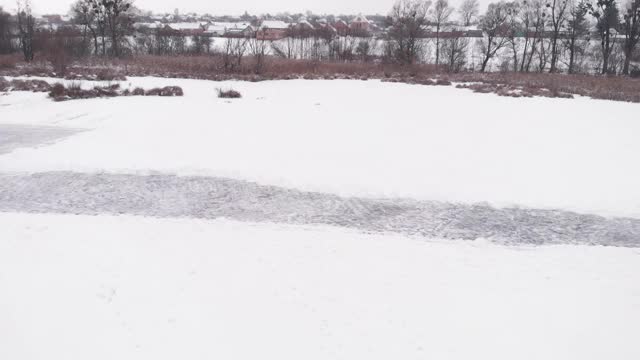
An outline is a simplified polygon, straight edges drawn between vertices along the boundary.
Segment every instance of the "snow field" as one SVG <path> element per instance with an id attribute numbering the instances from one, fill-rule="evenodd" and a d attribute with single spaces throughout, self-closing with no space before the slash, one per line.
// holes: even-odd
<path id="1" fill-rule="evenodd" d="M 500 246 L 483 239 L 467 242 L 368 232 L 379 229 L 424 227 L 425 235 L 448 230 L 495 234 L 497 230 L 538 239 L 542 234 L 598 244 L 617 236 L 632 241 L 637 220 L 605 219 L 563 211 L 640 218 L 640 170 L 638 164 L 640 125 L 634 117 L 640 105 L 581 99 L 512 99 L 458 89 L 358 81 L 279 81 L 257 83 L 131 78 L 123 86 L 182 86 L 185 98 L 130 97 L 54 103 L 43 94 L 12 93 L 0 98 L 0 158 L 0 196 L 5 213 L 0 213 L 0 359 L 23 360 L 60 359 L 415 359 L 634 360 L 640 358 L 640 251 L 636 248 L 565 245 L 541 246 Z M 237 88 L 245 98 L 231 101 L 215 98 L 215 88 Z M 604 240 L 575 239 L 589 227 L 602 232 Z M 477 202 L 534 209 L 498 211 L 488 206 L 467 205 Z M 25 125 L 40 129 L 23 138 Z M 27 214 L 53 210 L 70 214 Z M 321 221 L 338 227 L 305 225 Z M 131 212 L 166 218 L 134 217 Z M 559 208 L 542 214 L 534 208 Z"/>
<path id="2" fill-rule="evenodd" d="M 536 208 L 554 208 L 608 216 L 640 217 L 640 166 L 636 166 L 640 145 L 640 123 L 631 115 L 639 110 L 640 105 L 587 99 L 502 98 L 492 94 L 482 95 L 451 87 L 436 87 L 383 83 L 376 81 L 274 81 L 258 83 L 230 82 L 219 83 L 196 80 L 133 78 L 125 83 L 137 86 L 179 85 L 185 89 L 185 98 L 123 98 L 53 103 L 42 94 L 13 94 L 0 98 L 4 104 L 2 121 L 91 129 L 45 148 L 17 150 L 0 158 L 0 169 L 4 172 L 73 171 L 145 174 L 155 172 L 183 175 L 221 176 L 310 191 L 328 192 L 344 196 L 393 197 L 468 203 L 486 202 L 496 206 L 520 206 Z M 231 101 L 215 98 L 215 88 L 231 88 L 241 91 L 245 98 Z"/>
<path id="3" fill-rule="evenodd" d="M 0 245 L 0 358 L 25 360 L 46 358 L 87 359 L 153 358 L 226 359 L 278 358 L 282 359 L 427 358 L 468 359 L 638 359 L 637 338 L 640 326 L 640 254 L 637 249 L 571 246 L 505 247 L 482 242 L 427 241 L 399 236 L 370 235 L 327 227 L 306 227 L 181 219 L 165 220 L 131 217 L 4 214 L 0 215 L 3 236 Z"/>

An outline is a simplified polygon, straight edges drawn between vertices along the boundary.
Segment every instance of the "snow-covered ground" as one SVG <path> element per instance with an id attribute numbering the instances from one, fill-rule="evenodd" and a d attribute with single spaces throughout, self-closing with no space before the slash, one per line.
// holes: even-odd
<path id="1" fill-rule="evenodd" d="M 18 92 L 0 96 L 0 359 L 22 360 L 149 359 L 483 359 L 634 360 L 640 358 L 637 336 L 640 332 L 640 171 L 640 123 L 633 117 L 640 105 L 585 99 L 516 99 L 476 94 L 461 89 L 359 81 L 287 81 L 252 83 L 133 78 L 122 86 L 182 85 L 186 95 L 181 98 L 137 97 L 54 102 L 44 95 Z M 231 87 L 243 92 L 243 100 L 216 99 L 214 89 Z M 508 246 L 493 241 L 493 236 L 506 238 Z"/>
<path id="2" fill-rule="evenodd" d="M 481 242 L 443 242 L 395 236 L 369 235 L 337 229 L 238 223 L 226 221 L 173 220 L 127 217 L 0 214 L 0 291 L 0 358 L 16 360 L 65 359 L 367 359 L 495 359 L 630 360 L 640 358 L 637 336 L 640 331 L 640 253 L 637 249 L 569 246 L 505 247 Z"/>
<path id="3" fill-rule="evenodd" d="M 222 176 L 305 190 L 327 192 L 346 196 L 395 197 L 468 203 L 487 202 L 494 205 L 565 209 L 608 216 L 640 217 L 640 167 L 637 160 L 640 153 L 640 123 L 632 114 L 638 113 L 640 105 L 591 99 L 504 98 L 491 94 L 483 95 L 452 87 L 436 87 L 357 81 L 278 81 L 257 83 L 239 82 L 218 83 L 193 80 L 136 78 L 128 80 L 133 86 L 181 85 L 186 93 L 185 98 L 122 98 L 54 103 L 41 94 L 18 93 L 0 97 L 1 122 L 91 129 L 46 148 L 17 150 L 0 158 L 0 170 L 5 171 L 77 171 L 88 172 L 147 173 L 151 171 L 183 175 Z M 243 99 L 230 101 L 215 98 L 215 88 L 236 88 L 244 95 Z"/>

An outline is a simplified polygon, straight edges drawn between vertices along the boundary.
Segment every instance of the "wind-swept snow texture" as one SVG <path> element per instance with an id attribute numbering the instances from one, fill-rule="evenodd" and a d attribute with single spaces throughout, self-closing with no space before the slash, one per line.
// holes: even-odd
<path id="1" fill-rule="evenodd" d="M 226 218 L 243 221 L 295 224 L 322 224 L 347 227 L 369 232 L 391 232 L 435 238 L 473 240 L 483 238 L 502 243 L 521 244 L 577 244 L 640 247 L 640 219 L 612 219 L 563 211 L 509 208 L 497 209 L 487 205 L 468 205 L 404 199 L 388 199 L 346 198 L 329 194 L 305 192 L 271 186 L 263 186 L 238 180 L 204 177 L 181 177 L 158 174 L 147 176 L 111 174 L 87 174 L 67 172 L 54 172 L 29 175 L 0 175 L 0 212 L 60 213 L 65 214 L 127 214 L 158 217 L 214 218 Z"/>
<path id="2" fill-rule="evenodd" d="M 608 216 L 640 218 L 640 140 L 639 104 L 586 99 L 508 98 L 449 87 L 436 87 L 368 81 L 273 81 L 258 83 L 230 82 L 220 83 L 193 80 L 134 78 L 121 85 L 141 86 L 180 85 L 186 93 L 183 98 L 155 98 L 135 97 L 54 103 L 42 94 L 12 94 L 0 97 L 2 123 L 25 123 L 88 129 L 53 145 L 34 149 L 19 149 L 0 157 L 0 172 L 74 171 L 138 174 L 161 173 L 232 178 L 288 188 L 350 196 L 377 198 L 406 198 L 430 201 L 473 203 L 486 202 L 495 206 L 558 209 Z M 225 100 L 216 98 L 215 88 L 233 88 L 243 93 L 243 100 Z"/>
<path id="3" fill-rule="evenodd" d="M 337 229 L 179 219 L 156 219 L 127 217 L 0 214 L 0 290 L 0 358 L 13 360 L 212 359 L 346 359 L 485 359 L 632 360 L 640 358 L 637 336 L 640 331 L 640 254 L 637 249 L 575 246 L 507 247 L 481 242 L 444 242 L 357 233 Z"/>

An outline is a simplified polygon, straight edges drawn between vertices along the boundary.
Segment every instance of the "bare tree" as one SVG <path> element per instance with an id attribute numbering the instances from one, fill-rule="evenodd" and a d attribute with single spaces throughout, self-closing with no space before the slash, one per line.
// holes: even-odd
<path id="1" fill-rule="evenodd" d="M 518 58 L 520 50 L 520 35 L 523 30 L 520 21 L 521 4 L 513 2 L 515 3 L 508 3 L 508 15 L 505 28 L 505 35 L 508 41 L 508 46 L 511 50 L 513 71 L 517 73 L 519 65 L 519 60 Z"/>
<path id="2" fill-rule="evenodd" d="M 538 66 L 537 71 L 542 73 L 545 69 L 549 60 L 549 56 L 551 45 L 550 41 L 545 41 L 545 37 L 541 37 L 538 42 L 538 46 L 536 50 L 538 61 Z"/>
<path id="3" fill-rule="evenodd" d="M 322 47 L 322 39 L 317 29 L 313 29 L 315 30 L 311 32 L 311 58 L 316 61 L 320 61 L 323 57 L 324 55 Z"/>
<path id="4" fill-rule="evenodd" d="M 350 36 L 345 36 L 347 37 L 342 37 L 338 39 L 337 44 L 337 55 L 339 60 L 346 61 L 351 61 L 354 59 L 360 39 L 356 37 Z"/>
<path id="5" fill-rule="evenodd" d="M 461 19 L 464 26 L 470 26 L 479 15 L 479 4 L 478 0 L 464 0 L 460 7 L 458 11 Z"/>
<path id="6" fill-rule="evenodd" d="M 509 14 L 510 5 L 504 2 L 490 4 L 485 15 L 480 19 L 480 26 L 485 35 L 480 42 L 480 46 L 483 53 L 483 58 L 480 71 L 485 72 L 488 63 L 496 54 L 501 49 L 507 44 L 508 39 L 505 35 L 505 27 L 506 27 Z"/>
<path id="7" fill-rule="evenodd" d="M 558 49 L 558 43 L 560 32 L 563 28 L 565 24 L 567 15 L 568 0 L 550 0 L 547 6 L 550 10 L 550 20 L 552 28 L 551 41 L 551 55 L 550 68 L 549 72 L 553 73 L 557 71 Z"/>
<path id="8" fill-rule="evenodd" d="M 525 62 L 528 57 L 528 53 L 530 52 L 533 47 L 531 43 L 532 41 L 532 33 L 530 30 L 534 21 L 534 13 L 532 10 L 531 2 L 524 0 L 519 3 L 519 9 L 520 23 L 523 30 L 522 42 L 521 43 L 523 48 L 522 53 L 520 67 L 520 72 L 524 72 Z"/>
<path id="9" fill-rule="evenodd" d="M 449 72 L 459 72 L 465 66 L 467 59 L 469 44 L 470 44 L 469 40 L 465 35 L 464 31 L 453 29 L 448 37 L 443 40 L 442 53 L 447 62 Z"/>
<path id="10" fill-rule="evenodd" d="M 608 73 L 609 69 L 609 61 L 615 44 L 612 40 L 612 31 L 619 25 L 619 13 L 616 0 L 597 0 L 595 7 L 589 3 L 590 14 L 596 19 L 596 28 L 601 41 L 602 63 L 601 73 L 604 74 Z"/>
<path id="11" fill-rule="evenodd" d="M 171 49 L 172 53 L 178 55 L 185 54 L 187 51 L 186 39 L 184 35 L 178 31 L 176 31 L 171 33 L 170 41 L 171 43 Z"/>
<path id="12" fill-rule="evenodd" d="M 534 56 L 539 53 L 543 42 L 543 35 L 546 24 L 546 5 L 544 4 L 544 0 L 535 0 L 531 1 L 523 1 L 521 11 L 521 21 L 524 31 L 524 48 L 521 59 L 520 71 L 529 73 Z"/>
<path id="13" fill-rule="evenodd" d="M 431 2 L 423 0 L 398 0 L 393 7 L 389 15 L 389 20 L 391 27 L 388 35 L 389 37 L 387 53 L 393 60 L 402 64 L 413 64 L 418 60 L 422 52 L 422 43 L 421 39 L 424 35 L 424 27 L 427 22 L 427 15 Z"/>
<path id="14" fill-rule="evenodd" d="M 336 38 L 337 32 L 332 28 L 328 26 L 324 26 L 316 31 L 317 34 L 321 40 L 323 45 L 326 49 L 326 54 L 329 59 L 335 59 L 337 53 L 336 51 L 337 47 L 335 46 L 336 42 Z"/>
<path id="15" fill-rule="evenodd" d="M 365 62 L 365 63 L 370 62 L 376 50 L 377 44 L 376 40 L 373 38 L 361 38 L 358 42 L 355 51 L 356 55 L 359 57 L 360 61 Z"/>
<path id="16" fill-rule="evenodd" d="M 580 50 L 579 43 L 580 39 L 581 39 L 588 35 L 588 26 L 586 17 L 588 8 L 586 0 L 581 0 L 577 3 L 572 1 L 568 14 L 567 27 L 567 37 L 565 40 L 565 47 L 568 52 L 568 73 L 570 74 L 574 73 L 575 69 L 576 57 Z"/>
<path id="17" fill-rule="evenodd" d="M 43 57 L 50 62 L 58 76 L 62 76 L 66 75 L 68 66 L 72 58 L 85 55 L 86 51 L 86 42 L 78 36 L 78 31 L 71 27 L 61 27 L 55 30 L 43 30 L 39 32 L 38 37 L 39 48 L 41 48 Z"/>
<path id="18" fill-rule="evenodd" d="M 94 54 L 106 56 L 107 50 L 106 42 L 107 32 L 107 10 L 102 0 L 78 0 L 72 5 L 71 14 L 75 23 L 83 26 L 85 32 L 90 33 L 94 44 Z"/>
<path id="19" fill-rule="evenodd" d="M 199 34 L 191 36 L 191 43 L 192 41 L 190 52 L 196 55 L 200 55 L 201 54 L 210 52 L 211 42 L 210 37 L 204 34 Z"/>
<path id="20" fill-rule="evenodd" d="M 93 40 L 94 50 L 94 54 L 99 54 L 99 48 L 97 24 L 97 16 L 98 16 L 94 10 L 92 0 L 78 0 L 71 6 L 71 15 L 75 23 L 83 27 L 83 34 L 90 33 Z"/>
<path id="21" fill-rule="evenodd" d="M 107 48 L 106 44 L 107 34 L 107 16 L 105 7 L 100 0 L 89 0 L 92 5 L 95 23 L 100 40 L 101 44 L 102 56 L 107 56 Z"/>
<path id="22" fill-rule="evenodd" d="M 17 0 L 17 18 L 18 32 L 20 45 L 25 61 L 30 62 L 34 60 L 34 46 L 35 24 L 35 19 L 32 14 L 31 0 Z"/>
<path id="23" fill-rule="evenodd" d="M 246 53 L 248 45 L 248 38 L 242 37 L 227 37 L 223 45 L 222 53 L 224 69 L 229 72 L 233 72 L 240 68 L 243 59 Z"/>
<path id="24" fill-rule="evenodd" d="M 8 54 L 13 52 L 12 37 L 13 36 L 12 31 L 13 24 L 12 23 L 10 13 L 4 12 L 2 7 L 0 7 L 0 54 Z"/>
<path id="25" fill-rule="evenodd" d="M 172 36 L 172 31 L 169 29 L 165 29 L 159 28 L 154 31 L 152 38 L 150 50 L 151 54 L 162 55 L 166 55 L 171 54 L 173 50 L 171 38 Z"/>
<path id="26" fill-rule="evenodd" d="M 439 65 L 440 61 L 440 33 L 442 26 L 448 22 L 450 17 L 454 10 L 452 7 L 450 7 L 447 0 L 436 0 L 436 1 L 432 10 L 430 13 L 430 19 L 431 23 L 435 24 L 436 30 L 436 65 Z"/>
<path id="27" fill-rule="evenodd" d="M 129 12 L 132 8 L 132 0 L 101 0 L 101 4 L 105 9 L 107 29 L 111 38 L 111 44 L 114 57 L 121 57 L 121 42 L 127 29 L 131 24 L 131 20 Z"/>
<path id="28" fill-rule="evenodd" d="M 623 30 L 624 30 L 625 39 L 623 47 L 625 57 L 623 70 L 623 74 L 628 75 L 629 73 L 630 62 L 640 38 L 640 0 L 630 0 L 630 1 L 623 16 L 624 16 Z"/>
<path id="29" fill-rule="evenodd" d="M 266 55 L 270 45 L 268 41 L 256 38 L 251 38 L 247 40 L 250 53 L 253 58 L 254 64 L 254 72 L 257 74 L 261 74 L 264 68 Z"/>
<path id="30" fill-rule="evenodd" d="M 274 54 L 286 59 L 290 59 L 294 58 L 295 38 L 296 28 L 290 27 L 286 30 L 284 39 L 280 41 L 276 41 L 272 42 L 271 47 L 274 53 Z"/>

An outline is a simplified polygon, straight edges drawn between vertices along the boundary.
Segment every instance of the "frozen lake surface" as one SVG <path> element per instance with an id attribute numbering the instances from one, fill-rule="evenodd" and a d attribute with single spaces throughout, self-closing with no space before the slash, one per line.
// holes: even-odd
<path id="1" fill-rule="evenodd" d="M 348 197 L 261 185 L 240 180 L 206 177 L 182 177 L 167 175 L 88 174 L 70 172 L 49 172 L 30 175 L 0 175 L 0 211 L 15 212 L 108 215 L 124 214 L 157 217 L 176 217 L 210 219 L 225 218 L 248 222 L 267 222 L 304 225 L 317 224 L 340 226 L 370 232 L 389 232 L 433 238 L 474 240 L 480 238 L 515 244 L 578 244 L 640 247 L 640 220 L 619 218 L 610 219 L 594 215 L 587 215 L 558 210 L 543 210 L 516 208 L 497 208 L 480 204 L 473 205 L 402 199 L 376 199 Z"/>
<path id="2" fill-rule="evenodd" d="M 13 150 L 24 147 L 34 147 L 53 143 L 58 140 L 79 132 L 72 129 L 49 126 L 35 126 L 11 124 L 0 124 L 0 155 L 12 152 Z"/>
<path id="3" fill-rule="evenodd" d="M 281 81 L 250 83 L 147 78 L 134 78 L 120 84 L 125 87 L 183 86 L 184 98 L 133 97 L 53 103 L 46 95 L 21 92 L 0 96 L 0 178 L 0 359 L 20 360 L 207 359 L 350 359 L 639 360 L 637 336 L 640 332 L 640 138 L 639 105 L 582 99 L 512 99 L 458 89 L 358 81 Z M 244 98 L 232 101 L 215 98 L 215 88 L 235 88 Z"/>

